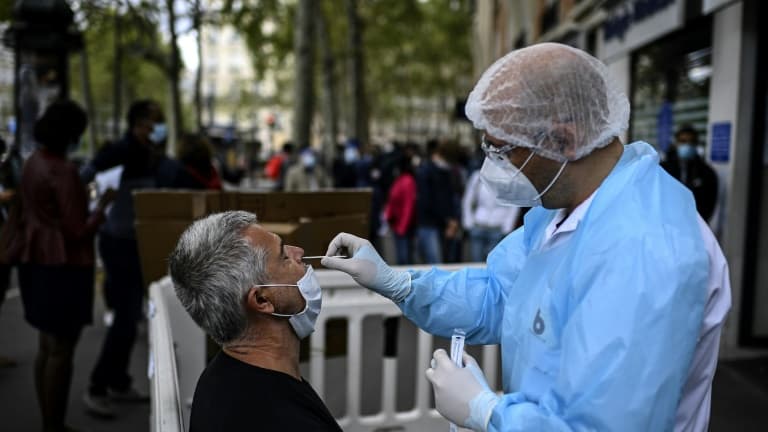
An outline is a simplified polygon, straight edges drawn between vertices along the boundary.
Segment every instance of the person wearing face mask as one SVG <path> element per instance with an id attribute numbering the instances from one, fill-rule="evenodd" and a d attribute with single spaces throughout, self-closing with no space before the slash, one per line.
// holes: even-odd
<path id="1" fill-rule="evenodd" d="M 716 366 L 721 328 L 731 303 L 727 263 L 712 233 L 697 212 L 691 192 L 661 169 L 656 151 L 646 142 L 623 144 L 620 140 L 628 124 L 629 104 L 603 63 L 581 50 L 556 43 L 542 43 L 511 52 L 488 67 L 470 94 L 465 109 L 475 128 L 483 132 L 482 147 L 486 154 L 480 176 L 502 204 L 534 207 L 525 215 L 524 225 L 504 238 L 489 254 L 485 267 L 449 272 L 438 269 L 402 271 L 388 267 L 367 241 L 342 232 L 329 244 L 328 256 L 346 252 L 350 259 L 324 257 L 322 265 L 348 273 L 363 286 L 393 300 L 411 321 L 432 334 L 450 338 L 456 329 L 465 331 L 467 344 L 501 344 L 502 394 L 491 389 L 476 361 L 465 353 L 458 367 L 443 350 L 437 350 L 425 374 L 433 386 L 437 410 L 452 423 L 479 431 L 552 431 L 575 430 L 626 431 L 705 431 L 708 425 L 712 381 Z"/>
<path id="2" fill-rule="evenodd" d="M 195 222 L 183 233 L 169 259 L 169 272 L 178 298 L 193 320 L 222 348 L 199 378 L 193 398 L 189 432 L 254 430 L 272 431 L 342 431 L 318 395 L 301 376 L 299 365 L 300 340 L 312 334 L 322 303 L 321 288 L 311 266 L 302 263 L 303 252 L 301 248 L 284 244 L 280 237 L 258 225 L 256 215 L 242 211 L 231 211 L 211 215 Z"/>
<path id="3" fill-rule="evenodd" d="M 80 174 L 85 183 L 92 181 L 97 173 L 119 166 L 123 167 L 116 199 L 99 233 L 98 248 L 105 268 L 104 296 L 106 305 L 114 312 L 114 318 L 107 331 L 101 351 L 91 374 L 89 387 L 82 398 L 88 413 L 100 417 L 115 417 L 113 402 L 148 402 L 148 396 L 136 389 L 129 373 L 131 353 L 136 340 L 138 324 L 141 319 L 144 289 L 134 223 L 135 219 L 132 194 L 134 190 L 146 188 L 175 188 L 184 168 L 180 163 L 166 156 L 164 146 L 167 134 L 163 112 L 157 102 L 147 99 L 134 102 L 129 108 L 127 118 L 128 129 L 120 140 L 106 145 L 82 168 Z"/>
<path id="4" fill-rule="evenodd" d="M 285 191 L 315 191 L 332 187 L 332 183 L 325 171 L 318 162 L 316 153 L 311 148 L 307 147 L 300 153 L 298 162 L 290 167 L 287 172 L 285 178 Z"/>
<path id="5" fill-rule="evenodd" d="M 667 172 L 686 186 L 693 193 L 698 212 L 705 221 L 710 221 L 716 206 L 718 194 L 718 179 L 714 170 L 701 155 L 699 150 L 703 147 L 699 144 L 698 133 L 692 125 L 684 125 L 675 134 L 675 143 L 667 153 L 666 159 L 660 164 Z"/>

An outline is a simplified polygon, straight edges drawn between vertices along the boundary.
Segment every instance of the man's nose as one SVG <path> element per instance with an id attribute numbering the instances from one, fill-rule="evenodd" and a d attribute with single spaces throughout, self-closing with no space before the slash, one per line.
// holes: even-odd
<path id="1" fill-rule="evenodd" d="M 299 262 L 301 262 L 301 258 L 302 258 L 304 254 L 304 250 L 302 248 L 295 246 L 287 245 L 286 247 L 288 255 L 293 259 Z"/>

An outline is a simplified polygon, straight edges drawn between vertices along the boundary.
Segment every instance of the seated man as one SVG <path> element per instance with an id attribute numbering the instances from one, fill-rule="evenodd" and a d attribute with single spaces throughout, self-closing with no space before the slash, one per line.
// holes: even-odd
<path id="1" fill-rule="evenodd" d="M 302 262 L 303 250 L 299 247 L 284 245 L 280 237 L 258 226 L 255 214 L 241 211 L 231 211 L 211 215 L 194 223 L 184 232 L 169 259 L 169 270 L 178 297 L 190 315 L 222 348 L 199 378 L 193 400 L 190 423 L 190 432 L 251 430 L 270 431 L 342 431 L 320 398 L 299 373 L 299 340 L 312 333 L 321 305 L 321 291 L 311 267 Z"/>

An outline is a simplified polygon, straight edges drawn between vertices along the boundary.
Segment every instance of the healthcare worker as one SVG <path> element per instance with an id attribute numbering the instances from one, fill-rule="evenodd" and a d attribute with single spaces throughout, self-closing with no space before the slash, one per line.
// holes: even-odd
<path id="1" fill-rule="evenodd" d="M 328 256 L 346 249 L 351 259 L 324 257 L 322 265 L 349 273 L 358 283 L 393 300 L 410 320 L 430 333 L 449 338 L 456 327 L 465 331 L 468 344 L 501 344 L 504 394 L 493 393 L 474 359 L 464 353 L 464 368 L 453 365 L 444 350 L 437 350 L 426 374 L 434 389 L 437 410 L 451 422 L 479 431 L 705 431 L 708 425 L 710 398 L 721 327 L 731 301 L 727 264 L 710 230 L 698 216 L 692 194 L 660 168 L 658 155 L 651 146 L 641 141 L 624 146 L 619 139 L 626 129 L 629 113 L 628 99 L 609 78 L 605 65 L 582 51 L 564 45 L 545 43 L 514 51 L 494 63 L 480 79 L 468 99 L 466 111 L 474 126 L 484 133 L 482 146 L 487 154 L 480 175 L 502 203 L 535 207 L 526 215 L 524 226 L 510 234 L 489 254 L 486 269 L 400 271 L 388 267 L 367 241 L 342 232 L 329 245 Z"/>

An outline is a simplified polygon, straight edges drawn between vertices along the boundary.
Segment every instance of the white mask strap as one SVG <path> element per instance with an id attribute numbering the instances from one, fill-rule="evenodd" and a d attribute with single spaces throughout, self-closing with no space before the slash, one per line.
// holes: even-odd
<path id="1" fill-rule="evenodd" d="M 548 192 L 558 179 L 566 166 L 568 162 L 567 159 L 561 166 L 559 170 L 556 175 L 549 184 L 539 195 L 534 198 L 534 201 L 538 200 Z"/>
<path id="2" fill-rule="evenodd" d="M 529 157 L 528 157 L 518 170 L 521 172 L 529 162 L 535 154 L 535 153 L 533 150 L 529 149 L 530 153 Z"/>
<path id="3" fill-rule="evenodd" d="M 254 285 L 254 287 L 298 287 L 298 285 L 296 284 L 257 284 L 259 285 Z M 298 315 L 306 310 L 309 304 L 305 304 L 305 309 L 301 312 L 294 314 L 289 314 L 271 313 L 271 315 L 279 317 L 284 317 L 289 318 L 295 315 Z"/>

